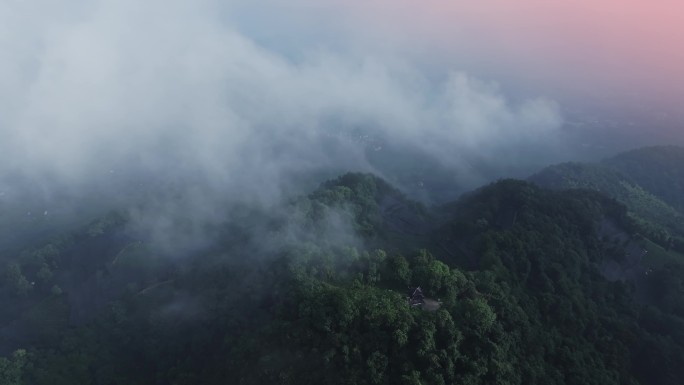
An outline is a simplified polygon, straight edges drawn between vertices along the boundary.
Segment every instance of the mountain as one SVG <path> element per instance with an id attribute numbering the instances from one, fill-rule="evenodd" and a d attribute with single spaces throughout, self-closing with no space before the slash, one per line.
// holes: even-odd
<path id="1" fill-rule="evenodd" d="M 524 180 L 502 180 L 473 191 L 448 204 L 428 208 L 411 200 L 385 181 L 370 174 L 346 174 L 326 182 L 308 195 L 293 197 L 273 207 L 234 206 L 217 209 L 224 219 L 201 225 L 202 242 L 183 248 L 176 247 L 177 236 L 160 238 L 139 229 L 138 216 L 118 211 L 48 240 L 38 238 L 24 250 L 5 258 L 0 289 L 3 306 L 0 321 L 0 384 L 10 384 L 493 384 L 677 384 L 684 375 L 684 296 L 684 262 L 672 251 L 641 253 L 649 236 L 634 237 L 634 211 L 604 193 L 613 190 L 623 198 L 640 185 L 606 166 L 584 167 L 566 165 L 547 175 L 552 182 L 570 174 L 581 183 L 592 178 L 602 192 L 586 189 L 545 189 Z M 650 205 L 676 210 L 652 193 L 642 192 Z M 192 230 L 191 222 L 180 221 L 185 232 Z"/>
<path id="2" fill-rule="evenodd" d="M 555 189 L 569 189 L 578 188 L 599 191 L 618 200 L 627 206 L 633 219 L 641 232 L 666 247 L 673 243 L 683 247 L 684 227 L 684 213 L 683 208 L 684 182 L 684 149 L 671 146 L 668 147 L 650 147 L 627 152 L 595 164 L 567 163 L 548 167 L 528 179 L 543 187 Z"/>
<path id="3" fill-rule="evenodd" d="M 656 146 L 638 149 L 626 152 L 605 160 L 602 163 L 619 171 L 629 176 L 632 180 L 682 213 L 684 212 L 684 148 L 676 146 Z"/>

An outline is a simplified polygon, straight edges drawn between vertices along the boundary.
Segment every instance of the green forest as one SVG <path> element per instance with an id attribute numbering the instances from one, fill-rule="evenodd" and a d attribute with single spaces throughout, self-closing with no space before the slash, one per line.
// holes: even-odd
<path id="1" fill-rule="evenodd" d="M 0 385 L 146 384 L 347 384 L 425 385 L 430 384 L 601 384 L 682 384 L 684 368 L 684 148 L 656 147 L 629 152 L 596 164 L 563 164 L 546 169 L 526 180 L 498 180 L 443 205 L 428 207 L 412 200 L 378 176 L 352 172 L 322 183 L 316 190 L 268 208 L 240 207 L 221 208 L 226 219 L 205 230 L 212 241 L 176 257 L 128 228 L 133 219 L 126 210 L 115 211 L 70 231 L 37 240 L 20 249 L 4 250 L 0 275 L 0 347 Z"/>

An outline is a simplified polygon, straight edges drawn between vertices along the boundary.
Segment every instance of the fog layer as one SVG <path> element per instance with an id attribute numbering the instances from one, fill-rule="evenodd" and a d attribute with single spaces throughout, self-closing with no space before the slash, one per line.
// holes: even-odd
<path id="1" fill-rule="evenodd" d="M 24 175 L 48 195 L 61 190 L 111 192 L 119 178 L 129 184 L 131 174 L 140 180 L 179 180 L 205 195 L 211 193 L 267 201 L 277 198 L 292 174 L 324 169 L 377 171 L 366 159 L 367 150 L 382 151 L 383 144 L 410 148 L 454 169 L 468 170 L 463 154 L 476 154 L 480 158 L 506 157 L 505 163 L 522 156 L 517 144 L 553 145 L 562 122 L 557 104 L 543 97 L 509 101 L 492 79 L 478 80 L 456 68 L 444 68 L 440 72 L 426 73 L 409 58 L 387 52 L 375 54 L 352 49 L 356 42 L 349 34 L 326 29 L 330 36 L 287 48 L 294 40 L 280 44 L 260 42 L 249 36 L 249 31 L 281 28 L 285 37 L 289 23 L 267 24 L 262 17 L 246 27 L 243 2 L 183 1 L 100 1 L 88 2 L 11 1 L 0 4 L 0 128 L 3 175 Z M 308 7 L 301 17 L 316 17 Z M 348 39 L 344 49 L 334 41 Z M 11 182 L 1 188 L 11 191 Z"/>

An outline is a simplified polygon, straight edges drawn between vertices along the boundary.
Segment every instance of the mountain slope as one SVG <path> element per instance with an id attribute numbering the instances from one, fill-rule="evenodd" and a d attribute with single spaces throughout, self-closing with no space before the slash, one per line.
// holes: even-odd
<path id="1" fill-rule="evenodd" d="M 564 189 L 581 188 L 599 191 L 625 204 L 629 209 L 633 224 L 633 230 L 639 232 L 668 249 L 673 247 L 679 251 L 684 251 L 684 213 L 682 209 L 684 190 L 682 169 L 684 169 L 684 149 L 676 147 L 650 147 L 621 154 L 597 164 L 567 163 L 548 167 L 528 179 L 541 186 L 556 189 Z"/>
<path id="2" fill-rule="evenodd" d="M 661 199 L 682 213 L 684 213 L 684 148 L 675 146 L 657 146 L 643 148 L 629 151 L 603 161 L 602 163 L 621 172 L 643 188 Z"/>
<path id="3" fill-rule="evenodd" d="M 38 277 L 30 258 L 5 267 L 0 292 L 18 305 L 8 316 L 29 320 L 61 319 L 57 322 L 26 323 L 25 335 L 40 330 L 50 338 L 14 338 L 16 353 L 0 360 L 0 377 L 27 384 L 375 384 L 677 384 L 684 374 L 684 301 L 678 291 L 684 286 L 684 269 L 679 265 L 660 266 L 649 273 L 638 298 L 630 281 L 607 279 L 602 269 L 605 263 L 624 260 L 626 246 L 607 237 L 603 224 L 609 221 L 620 235 L 630 223 L 625 207 L 600 193 L 585 190 L 549 191 L 523 181 L 505 180 L 481 188 L 452 203 L 429 209 L 410 201 L 383 180 L 368 174 L 349 174 L 325 183 L 312 193 L 267 210 L 229 210 L 232 220 L 217 225 L 211 246 L 187 251 L 181 259 L 162 256 L 145 234 L 127 231 L 131 218 L 97 222 L 69 236 L 66 243 L 51 242 L 55 251 L 41 254 L 60 290 L 45 289 L 53 280 L 22 295 L 15 284 Z M 67 316 L 78 309 L 83 292 L 97 286 L 66 284 L 70 275 L 76 281 L 95 282 L 110 289 L 88 319 L 76 323 Z M 437 303 L 426 310 L 410 305 L 406 297 L 417 285 Z M 48 246 L 36 244 L 29 256 Z"/>
<path id="4" fill-rule="evenodd" d="M 529 180 L 540 186 L 555 189 L 586 189 L 598 191 L 616 199 L 626 205 L 642 227 L 648 228 L 647 232 L 658 238 L 665 238 L 669 235 L 662 235 L 658 233 L 665 233 L 684 234 L 684 215 L 657 196 L 646 190 L 626 175 L 614 169 L 598 164 L 565 163 L 549 167 L 530 177 Z"/>

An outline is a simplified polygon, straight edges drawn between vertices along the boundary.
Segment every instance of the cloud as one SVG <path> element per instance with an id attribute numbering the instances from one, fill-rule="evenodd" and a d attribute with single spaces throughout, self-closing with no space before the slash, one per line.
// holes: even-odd
<path id="1" fill-rule="evenodd" d="M 562 125 L 558 105 L 543 98 L 509 102 L 495 83 L 476 79 L 460 71 L 448 69 L 430 74 L 399 52 L 369 53 L 343 22 L 332 28 L 322 28 L 322 37 L 293 45 L 302 34 L 287 21 L 265 26 L 263 16 L 238 22 L 239 16 L 269 11 L 246 6 L 244 2 L 111 0 L 55 2 L 26 0 L 2 2 L 0 13 L 0 150 L 4 157 L 0 175 L 20 174 L 40 184 L 46 191 L 67 190 L 74 194 L 96 191 L 111 200 L 133 183 L 187 186 L 186 196 L 204 217 L 211 217 L 211 202 L 237 200 L 265 203 L 278 201 L 293 175 L 324 170 L 360 170 L 384 173 L 367 159 L 368 143 L 357 140 L 365 132 L 378 136 L 386 143 L 419 151 L 449 167 L 464 167 L 462 154 L 473 153 L 493 158 L 507 153 L 501 150 L 532 142 L 551 143 Z M 334 13 L 301 7 L 301 17 L 316 25 L 334 24 Z M 254 31 L 275 28 L 267 37 Z M 283 32 L 283 45 L 278 45 L 277 32 Z M 508 153 L 509 162 L 521 153 L 514 151 Z M 187 201 L 177 209 L 189 210 Z"/>

